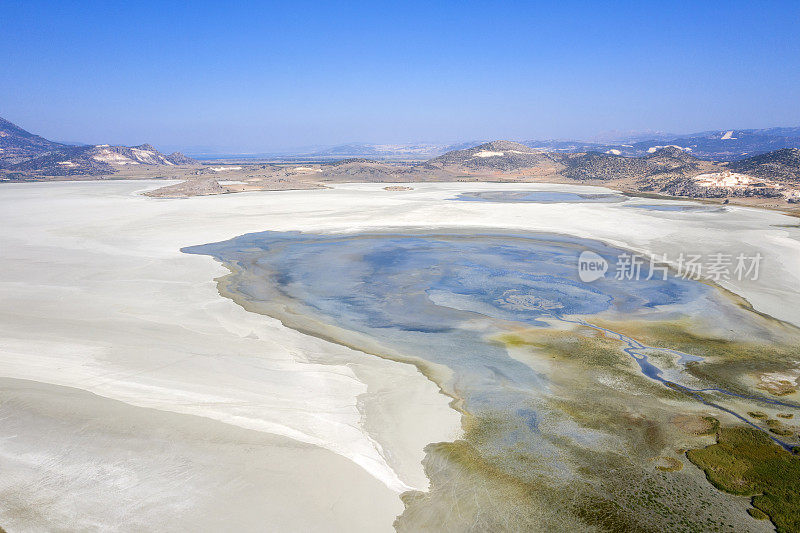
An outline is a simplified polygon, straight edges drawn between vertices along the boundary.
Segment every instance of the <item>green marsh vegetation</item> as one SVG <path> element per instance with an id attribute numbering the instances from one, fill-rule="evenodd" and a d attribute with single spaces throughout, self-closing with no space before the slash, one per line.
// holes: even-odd
<path id="1" fill-rule="evenodd" d="M 497 447 L 516 432 L 517 421 L 501 411 L 466 417 L 464 438 L 454 443 L 440 443 L 428 446 L 425 467 L 432 484 L 429 493 L 411 492 L 402 495 L 407 508 L 396 523 L 400 531 L 434 529 L 444 515 L 446 528 L 461 530 L 534 530 L 549 529 L 624 531 L 735 531 L 742 520 L 751 520 L 741 502 L 715 490 L 695 468 L 683 468 L 684 449 L 710 444 L 720 425 L 719 420 L 684 394 L 646 378 L 622 350 L 620 341 L 591 328 L 579 326 L 570 329 L 520 328 L 490 338 L 505 345 L 513 358 L 528 363 L 546 376 L 549 384 L 545 405 L 519 407 L 538 408 L 540 436 L 554 452 L 538 454 L 523 446 Z"/>
<path id="2" fill-rule="evenodd" d="M 761 383 L 757 385 L 759 391 L 750 390 L 743 377 L 750 377 L 757 382 L 759 376 L 772 372 L 786 372 L 795 369 L 800 361 L 800 330 L 772 320 L 753 315 L 765 332 L 772 328 L 778 331 L 774 336 L 764 332 L 764 340 L 754 337 L 742 339 L 727 338 L 717 335 L 699 332 L 689 320 L 671 321 L 630 321 L 609 323 L 609 327 L 651 346 L 676 350 L 705 358 L 700 362 L 691 362 L 686 365 L 686 371 L 697 379 L 738 394 L 751 395 L 759 392 L 763 395 L 778 396 L 790 396 L 797 392 L 796 387 L 778 389 Z M 604 322 L 597 324 L 606 327 Z"/>
<path id="3" fill-rule="evenodd" d="M 753 508 L 749 513 L 755 518 L 769 517 L 779 533 L 800 532 L 800 457 L 783 449 L 770 440 L 764 433 L 748 427 L 731 427 L 718 430 L 716 443 L 707 447 L 687 451 L 687 458 L 704 471 L 709 481 L 719 489 L 733 494 L 751 496 Z"/>
<path id="4" fill-rule="evenodd" d="M 624 440 L 627 446 L 642 453 L 630 452 L 635 464 L 640 464 L 643 457 L 674 445 L 679 452 L 684 451 L 674 437 L 677 428 L 681 443 L 689 443 L 687 458 L 702 470 L 714 487 L 727 493 L 752 496 L 752 506 L 746 510 L 755 519 L 770 519 L 779 531 L 800 531 L 800 458 L 777 445 L 762 431 L 746 427 L 728 426 L 739 422 L 721 412 L 725 425 L 715 416 L 691 414 L 691 399 L 685 395 L 644 378 L 621 350 L 619 341 L 583 326 L 570 331 L 530 329 L 499 335 L 495 340 L 505 343 L 511 353 L 526 350 L 552 362 L 551 381 L 564 387 L 564 393 L 551 398 L 551 405 L 570 419 L 586 427 L 605 431 Z M 687 372 L 708 385 L 752 395 L 760 393 L 747 388 L 741 376 L 788 370 L 800 359 L 800 349 L 795 345 L 736 341 L 688 331 L 682 323 L 634 322 L 597 324 L 618 331 L 649 345 L 674 349 L 704 357 L 705 361 L 689 363 Z M 797 439 L 797 428 L 786 425 L 795 417 L 789 412 L 771 414 L 754 409 L 745 414 L 772 434 Z M 668 474 L 682 470 L 683 464 L 673 456 L 650 457 L 656 469 Z M 596 451 L 572 449 L 573 456 L 587 456 L 584 464 L 596 467 L 604 462 Z M 664 507 L 665 517 L 683 513 L 682 505 L 673 503 Z M 645 489 L 645 501 L 666 503 L 665 494 L 654 495 Z M 647 395 L 637 399 L 637 409 L 632 409 L 629 400 L 632 389 Z M 706 446 L 700 442 L 709 436 L 716 436 L 716 443 Z M 630 498 L 624 507 L 637 508 L 637 498 Z M 686 414 L 668 415 L 681 410 L 680 403 L 687 405 Z M 591 479 L 590 470 L 583 470 L 586 479 Z M 612 471 L 621 472 L 621 465 L 616 465 Z M 759 395 L 769 398 L 768 390 Z M 691 531 L 693 525 L 683 524 Z"/>
<path id="5" fill-rule="evenodd" d="M 545 531 L 736 531 L 736 522 L 749 519 L 744 510 L 713 489 L 703 478 L 688 474 L 677 456 L 664 462 L 665 468 L 653 461 L 641 461 L 622 450 L 590 447 L 563 436 L 548 434 L 545 438 L 559 450 L 557 454 L 549 457 L 524 452 L 499 452 L 493 444 L 507 436 L 508 422 L 500 413 L 472 419 L 467 425 L 463 438 L 455 442 L 431 444 L 426 448 L 425 469 L 432 485 L 428 492 L 408 492 L 401 495 L 406 509 L 394 523 L 399 531 Z"/>

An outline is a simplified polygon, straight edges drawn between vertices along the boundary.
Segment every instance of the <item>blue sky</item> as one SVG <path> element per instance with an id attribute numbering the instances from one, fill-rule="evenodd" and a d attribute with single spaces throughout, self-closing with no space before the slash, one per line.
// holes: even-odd
<path id="1" fill-rule="evenodd" d="M 148 141 L 163 149 L 209 147 L 225 151 L 269 151 L 350 142 L 444 142 L 481 139 L 589 138 L 608 130 L 655 130 L 681 133 L 713 129 L 800 125 L 800 1 L 716 2 L 393 2 L 283 2 L 279 3 L 167 2 L 44 2 L 11 0 L 0 5 L 0 116 L 54 140 L 135 144 Z"/>

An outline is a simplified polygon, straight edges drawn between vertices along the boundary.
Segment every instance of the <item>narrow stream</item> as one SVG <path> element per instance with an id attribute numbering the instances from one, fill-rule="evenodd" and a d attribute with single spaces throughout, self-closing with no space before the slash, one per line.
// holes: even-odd
<path id="1" fill-rule="evenodd" d="M 550 315 L 555 319 L 560 321 L 584 326 L 610 334 L 626 344 L 623 351 L 635 360 L 645 376 L 661 383 L 668 387 L 686 394 L 709 406 L 725 412 L 733 416 L 752 427 L 763 432 L 773 441 L 791 453 L 794 446 L 783 441 L 748 419 L 732 410 L 704 398 L 701 393 L 706 392 L 716 392 L 730 396 L 748 400 L 762 402 L 794 409 L 800 409 L 800 405 L 758 396 L 749 396 L 741 395 L 719 388 L 693 389 L 662 377 L 662 370 L 650 362 L 646 352 L 648 350 L 666 351 L 680 356 L 684 361 L 687 355 L 690 360 L 702 360 L 702 358 L 670 349 L 647 346 L 636 340 L 621 333 L 581 320 L 571 320 L 555 315 Z"/>

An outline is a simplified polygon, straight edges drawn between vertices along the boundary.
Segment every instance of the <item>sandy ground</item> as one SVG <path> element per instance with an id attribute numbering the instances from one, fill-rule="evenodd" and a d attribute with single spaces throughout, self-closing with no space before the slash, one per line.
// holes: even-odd
<path id="1" fill-rule="evenodd" d="M 206 418 L 136 407 L 80 390 L 3 377 L 0 381 L 0 462 L 3 474 L 0 478 L 0 519 L 8 531 L 313 531 L 388 530 L 399 505 L 382 483 L 344 458 L 325 449 L 261 432 L 243 429 Z"/>
<path id="2" fill-rule="evenodd" d="M 253 519 L 245 529 L 255 529 L 275 514 L 315 529 L 373 530 L 388 529 L 402 509 L 399 492 L 428 486 L 420 463 L 425 445 L 457 436 L 460 420 L 443 395 L 413 367 L 376 358 L 297 333 L 268 318 L 250 313 L 218 294 L 214 278 L 228 272 L 210 258 L 180 253 L 179 248 L 273 227 L 282 199 L 264 194 L 206 198 L 211 202 L 152 199 L 133 193 L 152 184 L 128 182 L 66 182 L 4 186 L 0 207 L 0 270 L 0 376 L 59 386 L 45 393 L 51 397 L 67 386 L 117 401 L 118 418 L 107 420 L 109 434 L 127 430 L 126 405 L 181 414 L 197 422 L 182 422 L 204 432 L 209 420 L 220 421 L 203 439 L 212 441 L 225 425 L 235 432 L 242 428 L 276 436 L 275 479 L 263 467 L 258 482 L 265 497 L 257 509 L 248 509 L 253 499 L 233 500 L 229 514 Z M 81 470 L 72 461 L 92 461 L 99 470 L 120 463 L 119 438 L 82 459 L 66 454 L 49 460 L 48 453 L 66 442 L 41 440 L 34 434 L 12 433 L 1 447 L 6 468 L 12 462 L 7 449 L 15 441 L 42 442 L 30 450 L 61 477 L 64 505 L 34 507 L 47 524 L 70 524 L 69 530 L 104 522 L 97 508 L 98 498 L 109 508 L 107 519 L 140 509 L 135 498 L 104 492 L 92 497 L 98 487 L 77 483 L 71 475 Z M 161 442 L 142 438 L 127 456 L 143 453 L 153 458 L 120 466 L 119 477 L 151 477 L 145 488 L 167 497 L 163 509 L 153 505 L 137 523 L 157 525 L 173 506 L 169 497 L 181 499 L 182 484 L 172 479 L 152 479 L 151 470 L 169 469 L 170 456 L 161 458 Z M 200 496 L 182 502 L 183 516 L 198 522 L 219 510 L 202 504 L 222 490 L 216 483 L 186 478 L 183 485 Z M 175 446 L 192 472 L 201 472 L 206 463 L 241 462 L 236 453 L 247 455 L 250 445 L 233 441 L 225 456 L 216 457 L 213 447 L 206 447 L 207 456 Z M 25 513 L 0 505 L 0 524 L 14 530 L 43 525 Z M 36 492 L 39 473 L 30 468 L 31 479 L 4 477 L 0 483 L 6 493 Z M 93 416 L 77 402 L 64 436 L 80 433 Z M 309 507 L 306 488 L 318 478 L 338 481 L 338 487 L 321 495 L 313 491 L 314 506 Z M 369 493 L 370 503 L 363 516 L 341 501 Z M 285 453 L 288 442 L 311 444 Z M 312 507 L 331 509 L 328 513 L 314 514 Z M 287 492 L 300 495 L 295 499 L 283 497 Z M 334 458 L 329 470 L 325 457 Z"/>
<path id="3" fill-rule="evenodd" d="M 122 529 L 215 530 L 228 518 L 236 530 L 387 530 L 402 507 L 398 492 L 428 486 L 420 464 L 425 444 L 455 438 L 460 420 L 435 387 L 410 366 L 387 361 L 302 335 L 267 317 L 251 314 L 218 295 L 213 279 L 227 271 L 208 257 L 183 254 L 178 249 L 261 230 L 348 231 L 404 227 L 449 227 L 500 228 L 567 233 L 674 258 L 681 252 L 764 254 L 759 280 L 722 283 L 768 314 L 800 325 L 800 233 L 795 219 L 773 212 L 731 206 L 724 212 L 654 212 L 628 206 L 665 202 L 640 198 L 617 204 L 556 204 L 468 202 L 450 201 L 458 192 L 484 190 L 556 190 L 602 193 L 604 189 L 566 185 L 445 183 L 414 184 L 412 191 L 386 191 L 386 183 L 337 185 L 328 190 L 259 192 L 177 199 L 149 199 L 138 192 L 165 182 L 64 182 L 3 185 L 0 199 L 0 367 L 3 419 L 0 429 L 0 468 L 13 474 L 0 476 L 0 524 L 14 531 L 42 529 L 45 524 L 71 529 L 132 527 Z"/>

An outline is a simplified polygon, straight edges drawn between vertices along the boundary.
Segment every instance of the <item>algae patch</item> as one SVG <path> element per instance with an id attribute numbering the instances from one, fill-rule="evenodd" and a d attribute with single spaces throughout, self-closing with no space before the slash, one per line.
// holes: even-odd
<path id="1" fill-rule="evenodd" d="M 780 533 L 800 531 L 800 457 L 785 450 L 771 441 L 764 433 L 745 427 L 721 428 L 717 434 L 717 443 L 704 448 L 687 451 L 687 458 L 704 471 L 709 481 L 720 490 L 739 495 L 752 496 L 752 504 L 755 509 L 768 516 Z M 759 517 L 758 512 L 752 511 L 750 516 Z"/>

